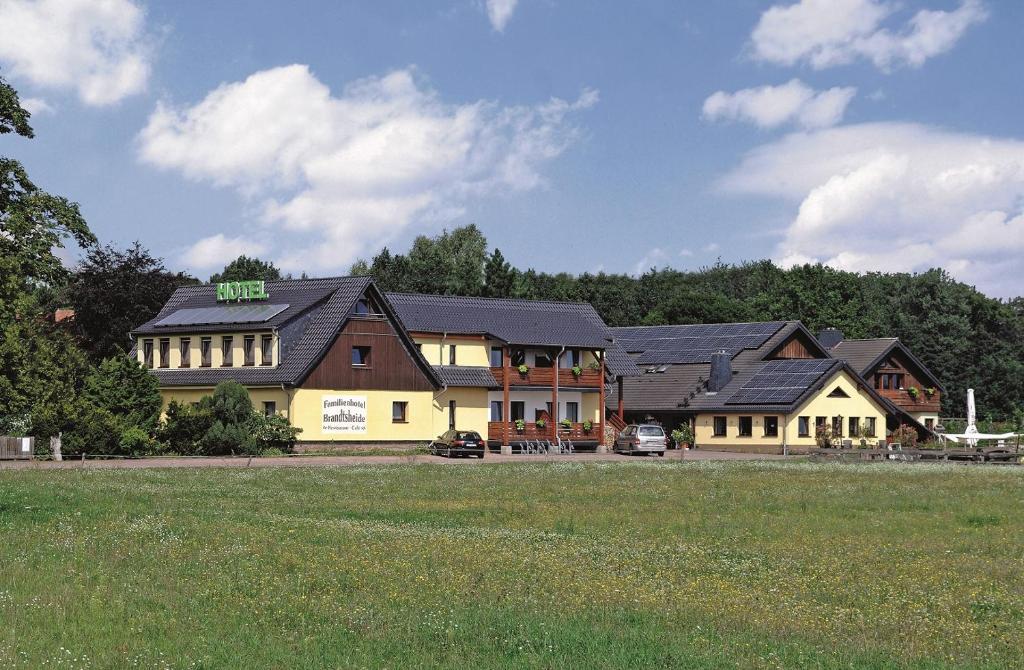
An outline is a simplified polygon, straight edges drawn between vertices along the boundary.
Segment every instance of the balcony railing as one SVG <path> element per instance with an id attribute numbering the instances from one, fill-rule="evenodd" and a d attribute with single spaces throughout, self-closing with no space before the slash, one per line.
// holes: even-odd
<path id="1" fill-rule="evenodd" d="M 521 374 L 516 367 L 508 368 L 510 386 L 540 386 L 549 388 L 553 386 L 555 368 L 530 368 L 527 373 Z M 580 375 L 573 374 L 572 369 L 558 368 L 558 384 L 560 388 L 577 388 L 582 387 L 593 388 L 600 387 L 602 383 L 600 371 L 589 368 L 582 369 Z M 492 367 L 491 371 L 498 385 L 503 383 L 503 367 Z"/>
<path id="2" fill-rule="evenodd" d="M 519 442 L 527 440 L 555 440 L 556 434 L 550 424 L 541 429 L 533 422 L 528 422 L 520 432 L 514 424 L 509 424 L 509 442 Z M 560 424 L 556 424 L 557 436 L 574 441 L 600 441 L 603 428 L 601 423 L 593 423 L 589 431 L 584 430 L 583 422 L 577 422 L 567 428 Z M 499 442 L 503 440 L 503 422 L 497 421 L 488 422 L 488 440 Z"/>

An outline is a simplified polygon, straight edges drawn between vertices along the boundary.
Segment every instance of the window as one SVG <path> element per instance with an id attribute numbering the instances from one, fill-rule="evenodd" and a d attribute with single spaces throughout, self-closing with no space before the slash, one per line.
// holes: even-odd
<path id="1" fill-rule="evenodd" d="M 924 422 L 925 427 L 929 430 L 932 430 L 934 427 L 934 419 L 932 418 L 926 418 Z"/>
<path id="2" fill-rule="evenodd" d="M 265 416 L 273 416 L 277 413 L 276 406 L 276 401 L 263 401 L 263 411 Z"/>
<path id="3" fill-rule="evenodd" d="M 360 315 L 365 315 L 370 313 L 370 309 L 368 301 L 364 298 L 360 298 L 356 303 L 355 310 L 355 314 Z"/>
<path id="4" fill-rule="evenodd" d="M 842 388 L 837 386 L 833 391 L 828 394 L 828 397 L 833 398 L 849 398 L 849 396 Z"/>
<path id="5" fill-rule="evenodd" d="M 575 423 L 579 422 L 579 406 L 578 402 L 566 402 L 565 407 L 565 418 L 569 419 L 571 422 Z"/>
<path id="6" fill-rule="evenodd" d="M 261 335 L 261 365 L 266 366 L 272 365 L 273 357 L 273 337 L 270 335 Z"/>
<path id="7" fill-rule="evenodd" d="M 179 339 L 179 348 L 180 358 L 179 367 L 184 368 L 190 367 L 190 338 L 183 338 L 185 337 Z"/>
<path id="8" fill-rule="evenodd" d="M 770 437 L 777 437 L 779 433 L 779 425 L 777 416 L 764 416 L 764 435 Z"/>
<path id="9" fill-rule="evenodd" d="M 503 420 L 502 415 L 503 404 L 502 401 L 490 401 L 490 422 L 500 422 Z"/>
<path id="10" fill-rule="evenodd" d="M 713 436 L 718 437 L 722 437 L 726 436 L 727 421 L 725 416 L 715 416 L 713 419 Z"/>
<path id="11" fill-rule="evenodd" d="M 365 367 L 369 366 L 370 362 L 371 347 L 367 346 L 352 346 L 352 365 L 356 367 Z"/>
<path id="12" fill-rule="evenodd" d="M 145 367 L 152 369 L 154 366 L 154 343 L 152 339 L 143 340 L 143 363 Z"/>
<path id="13" fill-rule="evenodd" d="M 860 421 L 859 417 L 849 417 L 848 422 L 848 437 L 860 437 Z"/>
<path id="14" fill-rule="evenodd" d="M 210 337 L 202 337 L 200 341 L 200 356 L 201 360 L 200 363 L 201 367 L 210 367 L 212 360 L 212 342 Z"/>
<path id="15" fill-rule="evenodd" d="M 893 383 L 892 387 L 895 389 L 904 389 L 904 374 L 893 374 Z"/>
<path id="16" fill-rule="evenodd" d="M 255 365 L 255 336 L 251 335 L 246 335 L 243 339 L 243 366 L 251 366 Z"/>
<path id="17" fill-rule="evenodd" d="M 881 376 L 881 388 L 886 390 L 890 388 L 890 376 L 886 374 Z"/>
<path id="18" fill-rule="evenodd" d="M 637 435 L 644 437 L 661 437 L 665 436 L 664 429 L 659 426 L 640 426 L 637 431 Z"/>
<path id="19" fill-rule="evenodd" d="M 580 366 L 581 357 L 580 350 L 576 349 L 565 351 L 560 359 L 561 367 L 565 369 L 570 369 L 573 367 Z"/>
<path id="20" fill-rule="evenodd" d="M 491 347 L 490 352 L 490 367 L 503 367 L 503 347 Z"/>
<path id="21" fill-rule="evenodd" d="M 842 416 L 832 417 L 831 426 L 831 432 L 834 437 L 841 437 L 843 433 L 842 432 Z"/>
<path id="22" fill-rule="evenodd" d="M 159 368 L 169 368 L 170 348 L 170 338 L 161 338 L 159 341 Z"/>
<path id="23" fill-rule="evenodd" d="M 799 416 L 798 419 L 798 437 L 810 437 L 810 416 Z"/>
<path id="24" fill-rule="evenodd" d="M 876 421 L 875 417 L 867 417 L 865 420 L 864 432 L 865 436 L 870 437 L 876 437 Z"/>
<path id="25" fill-rule="evenodd" d="M 457 405 L 455 400 L 449 400 L 449 429 L 454 431 L 456 423 L 456 409 Z"/>
<path id="26" fill-rule="evenodd" d="M 535 367 L 540 368 L 548 368 L 552 367 L 552 360 L 549 354 L 545 352 L 536 352 L 535 355 Z"/>
<path id="27" fill-rule="evenodd" d="M 407 407 L 408 403 L 405 401 L 393 401 L 392 418 L 393 423 L 407 423 Z"/>
<path id="28" fill-rule="evenodd" d="M 742 437 L 748 437 L 752 436 L 752 417 L 748 416 L 739 416 L 739 429 L 738 435 Z"/>
<path id="29" fill-rule="evenodd" d="M 221 340 L 222 366 L 229 367 L 233 365 L 233 338 L 230 336 L 223 336 Z"/>
<path id="30" fill-rule="evenodd" d="M 457 355 L 457 350 L 456 345 L 449 345 L 449 365 L 456 365 Z"/>
<path id="31" fill-rule="evenodd" d="M 516 367 L 525 364 L 526 358 L 524 349 L 513 349 L 511 352 L 511 366 Z"/>
<path id="32" fill-rule="evenodd" d="M 510 404 L 510 418 L 512 422 L 519 420 L 525 420 L 525 405 L 524 401 L 512 401 Z"/>

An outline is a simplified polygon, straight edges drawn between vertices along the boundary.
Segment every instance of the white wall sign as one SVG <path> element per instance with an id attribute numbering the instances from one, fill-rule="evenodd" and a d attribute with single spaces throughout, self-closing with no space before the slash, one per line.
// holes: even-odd
<path id="1" fill-rule="evenodd" d="M 333 395 L 323 395 L 322 400 L 322 433 L 336 433 L 355 434 L 366 433 L 367 427 L 367 396 Z"/>

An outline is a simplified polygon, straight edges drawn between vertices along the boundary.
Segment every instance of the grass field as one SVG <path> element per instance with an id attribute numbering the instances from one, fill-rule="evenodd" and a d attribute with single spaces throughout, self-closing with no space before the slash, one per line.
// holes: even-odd
<path id="1" fill-rule="evenodd" d="M 0 471 L 0 667 L 318 668 L 323 667 L 765 667 L 1023 667 L 1024 633 L 1024 471 L 950 466 L 867 466 L 722 462 L 640 463 L 448 466 L 414 465 L 232 470 Z"/>

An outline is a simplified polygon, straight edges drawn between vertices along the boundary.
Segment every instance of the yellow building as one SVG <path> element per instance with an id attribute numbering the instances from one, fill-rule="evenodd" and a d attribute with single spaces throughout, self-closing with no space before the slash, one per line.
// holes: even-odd
<path id="1" fill-rule="evenodd" d="M 629 379 L 609 397 L 610 405 L 618 404 L 624 421 L 656 421 L 671 429 L 687 422 L 693 429 L 694 443 L 698 448 L 774 453 L 800 452 L 815 447 L 822 436 L 836 446 L 873 445 L 885 440 L 887 420 L 895 409 L 842 359 L 834 358 L 798 321 L 781 322 L 612 328 L 618 346 L 632 354 L 643 374 Z"/>
<path id="2" fill-rule="evenodd" d="M 510 448 L 526 439 L 573 439 L 579 446 L 596 448 L 601 441 L 604 379 L 637 372 L 631 361 L 611 344 L 607 328 L 590 306 L 582 304 L 410 295 L 383 296 L 369 278 L 349 277 L 192 286 L 178 289 L 156 317 L 132 332 L 135 356 L 158 377 L 164 402 L 196 403 L 223 380 L 234 380 L 246 386 L 257 409 L 281 415 L 300 430 L 301 444 L 424 444 L 451 428 L 477 431 L 494 447 Z"/>

